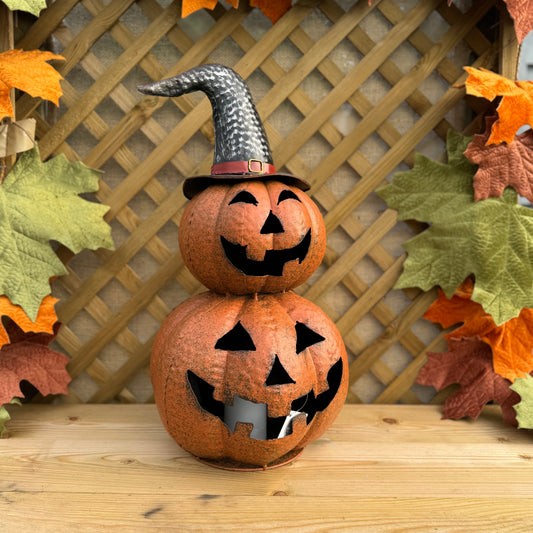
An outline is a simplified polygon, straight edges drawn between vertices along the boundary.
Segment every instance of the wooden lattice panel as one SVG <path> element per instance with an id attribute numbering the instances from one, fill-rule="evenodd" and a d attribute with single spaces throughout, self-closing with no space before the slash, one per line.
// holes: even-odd
<path id="1" fill-rule="evenodd" d="M 220 62 L 232 67 L 248 81 L 271 143 L 276 166 L 311 182 L 311 195 L 324 214 L 328 235 L 327 256 L 315 275 L 296 291 L 319 305 L 335 321 L 344 338 L 350 356 L 350 402 L 429 402 L 432 391 L 412 384 L 428 350 L 443 349 L 442 332 L 420 317 L 436 295 L 415 290 L 401 291 L 392 288 L 401 271 L 404 254 L 401 244 L 421 228 L 397 222 L 396 214 L 373 192 L 397 171 L 411 167 L 415 150 L 434 158 L 441 157 L 448 128 L 471 131 L 481 110 L 479 101 L 465 101 L 463 89 L 451 87 L 464 82 L 463 64 L 498 69 L 503 7 L 496 1 L 456 1 L 448 8 L 446 0 L 378 0 L 305 2 L 298 3 L 274 26 L 256 9 L 250 9 L 243 0 L 238 11 L 219 4 L 213 12 L 202 10 L 181 21 L 179 2 L 148 0 L 57 0 L 22 36 L 16 46 L 27 50 L 43 46 L 65 56 L 66 61 L 56 66 L 65 77 L 60 108 L 54 111 L 23 95 L 17 102 L 17 114 L 37 118 L 42 158 L 61 153 L 104 171 L 97 199 L 111 207 L 107 218 L 112 226 L 117 251 L 84 252 L 73 258 L 65 248 L 58 251 L 71 272 L 53 283 L 62 327 L 56 342 L 70 358 L 69 370 L 73 378 L 67 402 L 152 401 L 148 367 L 151 345 L 160 324 L 172 308 L 191 295 L 204 290 L 184 266 L 177 246 L 177 227 L 186 201 L 180 186 L 185 177 L 210 171 L 213 137 L 210 103 L 200 92 L 175 99 L 144 97 L 135 91 L 136 85 L 176 74 L 201 63 Z"/>

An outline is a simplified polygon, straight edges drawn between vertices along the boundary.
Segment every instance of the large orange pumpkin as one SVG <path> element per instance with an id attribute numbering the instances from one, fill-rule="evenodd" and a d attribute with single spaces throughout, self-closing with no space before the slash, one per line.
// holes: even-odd
<path id="1" fill-rule="evenodd" d="M 311 276 L 323 259 L 326 245 L 326 234 L 323 219 L 317 207 L 308 195 L 298 188 L 276 181 L 249 180 L 230 184 L 214 184 L 194 196 L 185 210 L 179 228 L 179 243 L 184 261 L 195 277 L 208 288 L 218 293 L 247 294 L 259 292 L 266 293 L 280 292 L 298 286 Z"/>
<path id="2" fill-rule="evenodd" d="M 341 337 L 335 326 L 319 308 L 307 300 L 291 292 L 273 295 L 241 296 L 223 296 L 207 291 L 185 301 L 170 314 L 159 331 L 152 352 L 151 369 L 155 400 L 162 420 L 170 435 L 186 450 L 198 457 L 220 466 L 232 460 L 244 468 L 248 465 L 263 466 L 282 463 L 296 456 L 306 444 L 320 436 L 331 424 L 343 405 L 348 387 L 347 357 Z"/>

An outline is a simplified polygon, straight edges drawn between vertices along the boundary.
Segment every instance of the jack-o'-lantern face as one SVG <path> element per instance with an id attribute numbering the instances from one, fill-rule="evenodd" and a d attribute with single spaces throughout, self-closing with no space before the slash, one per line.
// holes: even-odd
<path id="1" fill-rule="evenodd" d="M 298 188 L 275 181 L 245 181 L 230 185 L 212 185 L 193 198 L 185 211 L 181 221 L 179 234 L 180 246 L 184 261 L 193 274 L 208 288 L 220 293 L 243 294 L 257 292 L 279 292 L 300 285 L 312 274 L 322 261 L 325 251 L 325 229 L 321 215 L 313 201 Z"/>
<path id="2" fill-rule="evenodd" d="M 163 325 L 154 345 L 152 357 L 152 377 L 155 398 L 162 418 L 169 432 L 182 447 L 199 457 L 217 460 L 227 458 L 246 464 L 265 465 L 314 440 L 330 425 L 344 402 L 347 386 L 347 358 L 341 338 L 335 327 L 318 307 L 295 294 L 261 295 L 257 299 L 246 297 L 224 297 L 211 293 L 204 293 L 185 302 L 174 311 Z"/>

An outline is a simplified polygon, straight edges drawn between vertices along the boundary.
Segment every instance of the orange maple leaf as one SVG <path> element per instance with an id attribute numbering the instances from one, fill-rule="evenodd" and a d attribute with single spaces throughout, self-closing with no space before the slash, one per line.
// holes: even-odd
<path id="1" fill-rule="evenodd" d="M 204 8 L 212 10 L 217 5 L 218 0 L 182 0 L 182 18 L 184 18 L 196 11 L 200 9 Z M 240 0 L 227 0 L 232 7 L 237 8 Z"/>
<path id="2" fill-rule="evenodd" d="M 520 315 L 498 326 L 494 322 L 491 316 L 484 311 L 481 305 L 470 299 L 473 289 L 473 283 L 470 279 L 461 285 L 456 293 L 449 300 L 440 289 L 438 298 L 423 316 L 429 320 L 439 323 L 446 328 L 459 323 L 464 324 L 446 335 L 447 339 L 458 339 L 472 337 L 477 337 L 492 348 L 494 372 L 512 381 L 529 373 L 533 370 L 533 309 L 527 308 L 522 309 Z"/>
<path id="3" fill-rule="evenodd" d="M 39 309 L 35 322 L 32 321 L 20 306 L 12 304 L 10 300 L 5 296 L 0 296 L 0 317 L 5 316 L 11 318 L 24 332 L 45 333 L 53 334 L 53 327 L 57 320 L 57 316 L 53 305 L 59 300 L 48 295 L 44 298 Z M 4 327 L 0 321 L 0 347 L 10 342 L 9 336 Z"/>
<path id="4" fill-rule="evenodd" d="M 35 50 L 25 52 L 21 50 L 9 50 L 0 54 L 0 119 L 7 117 L 14 117 L 13 108 L 8 94 L 12 88 L 17 88 L 35 97 L 40 97 L 51 101 L 57 105 L 62 92 L 59 81 L 64 78 L 51 66 L 45 62 L 56 59 L 64 60 L 62 56 L 51 53 Z"/>
<path id="5" fill-rule="evenodd" d="M 533 81 L 512 81 L 505 77 L 487 70 L 470 67 L 464 67 L 469 75 L 466 81 L 467 94 L 485 98 L 491 101 L 499 96 L 501 100 L 497 110 L 499 119 L 493 125 L 487 144 L 495 144 L 503 142 L 511 143 L 516 133 L 520 127 L 527 124 L 533 126 Z"/>

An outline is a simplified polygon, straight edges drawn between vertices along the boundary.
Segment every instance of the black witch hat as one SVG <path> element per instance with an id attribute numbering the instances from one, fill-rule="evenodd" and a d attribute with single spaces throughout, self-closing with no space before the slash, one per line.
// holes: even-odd
<path id="1" fill-rule="evenodd" d="M 173 97 L 196 91 L 203 91 L 208 97 L 212 106 L 215 137 L 214 160 L 210 175 L 197 176 L 186 179 L 183 186 L 185 196 L 190 198 L 207 187 L 216 183 L 241 181 L 250 179 L 266 181 L 275 180 L 307 190 L 309 186 L 305 181 L 295 176 L 276 172 L 266 134 L 247 85 L 239 75 L 229 67 L 217 64 L 207 64 L 192 69 L 174 77 L 138 87 L 141 93 L 160 96 Z"/>

